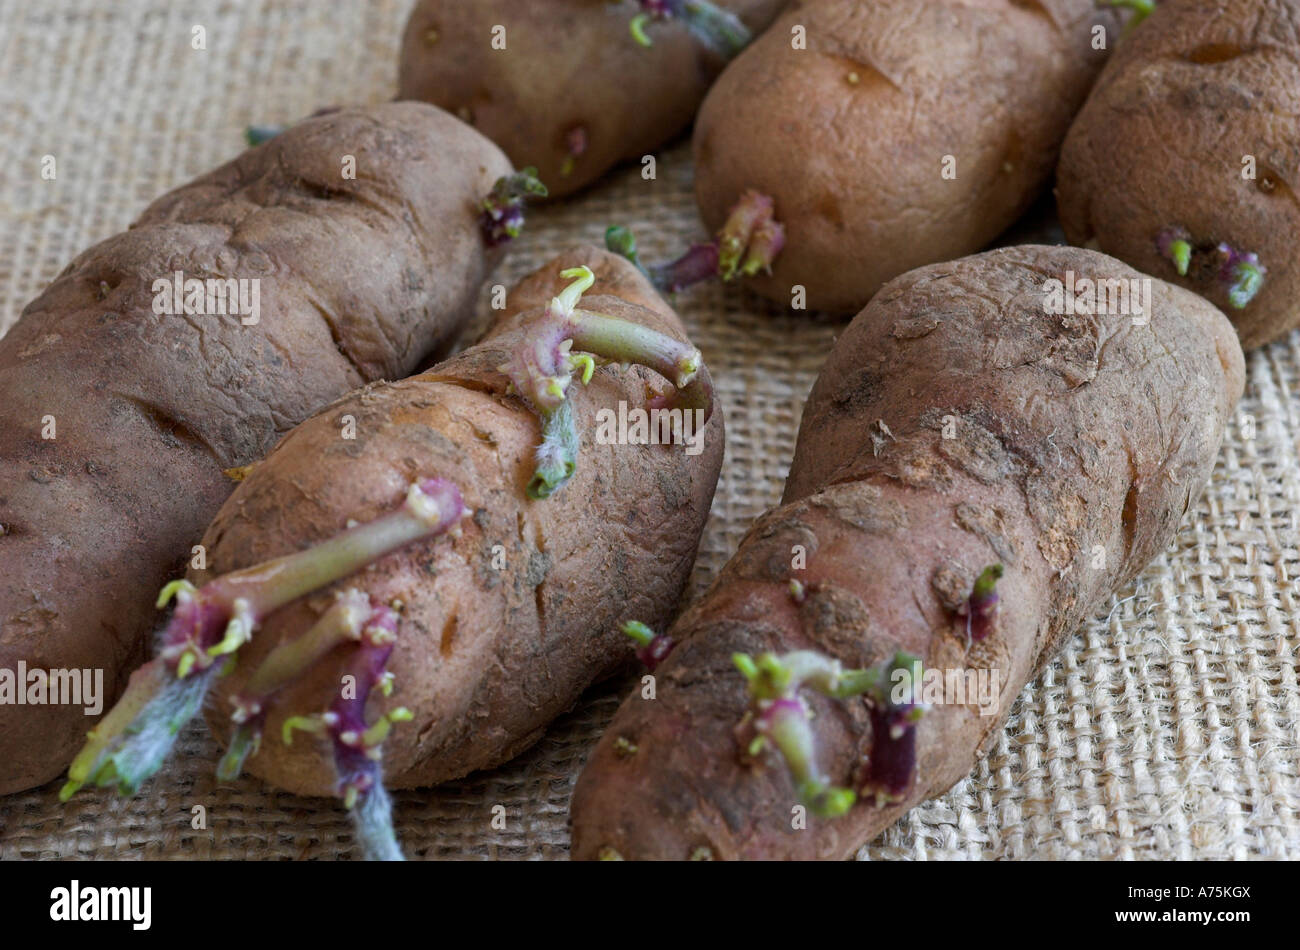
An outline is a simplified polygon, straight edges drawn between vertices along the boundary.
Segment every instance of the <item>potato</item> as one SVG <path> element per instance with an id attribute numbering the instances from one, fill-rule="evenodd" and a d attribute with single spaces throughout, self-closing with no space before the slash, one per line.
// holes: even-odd
<path id="1" fill-rule="evenodd" d="M 550 720 L 570 707 L 590 683 L 615 671 L 628 660 L 616 624 L 629 610 L 665 621 L 672 616 L 691 570 L 722 460 L 722 416 L 714 412 L 697 455 L 680 446 L 600 444 L 596 439 L 598 409 L 642 406 L 664 382 L 648 369 L 609 364 L 571 395 L 582 443 L 573 479 L 544 501 L 525 497 L 540 429 L 533 412 L 507 389 L 499 368 L 536 327 L 544 307 L 566 282 L 557 276 L 563 268 L 588 265 L 597 281 L 582 307 L 631 320 L 685 341 L 679 320 L 629 263 L 586 246 L 562 254 L 517 286 L 500 321 L 486 340 L 417 377 L 365 387 L 297 428 L 235 491 L 205 535 L 210 570 L 196 581 L 295 551 L 335 534 L 352 519 L 363 522 L 392 507 L 414 479 L 441 478 L 460 486 L 471 514 L 457 539 L 433 538 L 397 551 L 330 589 L 273 613 L 239 656 L 233 675 L 218 681 L 208 721 L 223 741 L 230 732 L 232 702 L 273 647 L 307 631 L 339 588 L 359 588 L 377 602 L 402 605 L 396 647 L 388 668 L 395 673 L 395 690 L 381 707 L 405 706 L 415 718 L 396 727 L 383 746 L 385 779 L 390 788 L 432 785 L 507 760 L 539 739 Z M 327 744 L 301 738 L 286 747 L 278 738 L 286 716 L 320 712 L 336 694 L 350 654 L 340 649 L 283 689 L 271 708 L 260 752 L 248 759 L 248 770 L 282 788 L 303 794 L 333 795 L 339 783 Z M 356 419 L 356 440 L 340 439 L 340 418 Z"/>
<path id="2" fill-rule="evenodd" d="M 399 76 L 399 98 L 429 101 L 461 116 L 502 147 L 519 167 L 535 166 L 553 196 L 566 195 L 585 187 L 620 162 L 639 159 L 681 133 L 690 123 L 708 87 L 725 62 L 676 21 L 652 24 L 646 31 L 654 44 L 647 49 L 634 42 L 628 26 L 638 9 L 637 3 L 600 0 L 480 0 L 472 4 L 443 0 L 419 0 L 408 22 L 403 39 Z M 753 34 L 767 27 L 786 0 L 718 0 L 717 5 L 736 14 Z M 493 48 L 493 29 L 504 28 L 505 48 Z"/>
<path id="3" fill-rule="evenodd" d="M 511 166 L 498 148 L 459 121 L 425 104 L 405 103 L 344 111 L 308 121 L 153 203 L 130 229 L 85 251 L 31 304 L 0 343 L 0 658 L 0 668 L 101 670 L 106 708 L 144 657 L 149 627 L 157 620 L 151 598 L 166 577 L 181 568 L 234 483 L 222 472 L 259 460 L 281 435 L 331 400 L 370 380 L 406 375 L 449 344 L 471 313 L 480 284 L 501 255 L 480 237 L 478 202 Z M 93 723 L 80 704 L 0 705 L 0 794 L 46 782 L 63 771 Z M 156 314 L 154 283 L 179 271 L 186 277 L 258 280 L 260 319 L 246 326 L 241 316 Z M 342 176 L 344 155 L 355 156 L 355 179 Z"/>
<path id="4" fill-rule="evenodd" d="M 789 306 L 794 286 L 804 287 L 807 307 L 855 313 L 889 279 L 920 265 L 980 250 L 1025 211 L 1051 175 L 1060 143 L 1105 54 L 1091 47 L 1095 27 L 1104 27 L 1108 45 L 1117 35 L 1115 13 L 1095 9 L 1093 0 L 1054 0 L 1024 4 L 995 0 L 943 0 L 939 2 L 810 0 L 791 6 L 770 29 L 729 65 L 705 98 L 694 132 L 697 201 L 706 226 L 717 232 L 742 194 L 749 189 L 771 196 L 787 240 L 770 274 L 752 278 L 757 292 Z"/>
<path id="5" fill-rule="evenodd" d="M 958 782 L 995 739 L 1017 695 L 1073 631 L 1163 549 L 1209 477 L 1226 421 L 1242 391 L 1245 364 L 1230 324 L 1213 306 L 1182 288 L 1151 280 L 1151 306 L 1140 316 L 1047 313 L 1049 279 L 1146 280 L 1138 272 L 1097 252 L 1025 245 L 913 270 L 887 285 L 840 337 L 808 400 L 782 505 L 760 518 L 707 594 L 681 617 L 668 636 L 676 645 L 658 669 L 653 701 L 638 692 L 623 703 L 578 781 L 571 807 L 576 858 L 847 858 L 912 807 Z M 807 704 L 811 774 L 861 796 L 840 818 L 807 817 L 807 829 L 797 830 L 795 770 L 769 751 L 744 755 L 758 719 L 732 655 L 807 650 L 851 668 L 892 667 L 900 650 L 921 659 L 924 670 L 980 675 L 995 686 L 986 716 L 973 704 L 935 703 L 914 723 L 904 702 L 884 707 L 859 699 L 836 701 L 812 692 L 793 701 Z M 995 563 L 1003 566 L 992 614 L 974 600 L 976 578 Z M 969 633 L 966 617 L 986 622 Z"/>
<path id="6" fill-rule="evenodd" d="M 1300 266 L 1295 251 L 1300 229 L 1300 41 L 1300 3 L 1295 0 L 1162 0 L 1154 13 L 1120 44 L 1068 134 L 1061 156 L 1057 186 L 1062 224 L 1071 243 L 1092 244 L 1144 271 L 1200 293 L 1228 313 L 1246 349 L 1267 343 L 1300 324 Z M 1179 264 L 1171 246 L 1181 239 L 1186 258 Z"/>

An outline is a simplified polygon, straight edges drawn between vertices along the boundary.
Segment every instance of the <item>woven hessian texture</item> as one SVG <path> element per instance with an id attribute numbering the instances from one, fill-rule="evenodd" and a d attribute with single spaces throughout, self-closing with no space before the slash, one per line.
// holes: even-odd
<path id="1" fill-rule="evenodd" d="M 1300 687 L 1297 683 L 1300 508 L 1300 332 L 1249 355 L 1247 392 L 1205 495 L 1165 555 L 1073 638 L 1047 672 L 1025 690 L 988 758 L 946 795 L 917 808 L 859 855 L 863 858 L 1300 858 Z M 395 89 L 396 48 L 410 2 L 347 0 L 175 3 L 164 0 L 0 0 L 0 331 L 81 249 L 125 227 L 154 197 L 235 155 L 248 122 L 288 122 L 323 105 L 382 101 Z M 0 800 L 0 858 L 353 858 L 349 820 L 337 803 L 279 793 L 250 778 L 222 787 L 213 775 L 218 749 L 200 723 L 184 732 L 172 762 L 133 800 L 89 789 L 60 807 L 56 784 Z M 726 460 L 690 596 L 712 580 L 755 516 L 779 499 L 804 398 L 843 320 L 786 314 L 737 289 L 705 286 L 681 295 L 677 306 L 713 370 L 729 421 Z M 503 768 L 438 788 L 395 795 L 399 834 L 409 856 L 428 858 L 565 858 L 568 845 L 567 806 L 577 772 L 628 683 L 595 689 L 530 752 Z M 679 145 L 660 154 L 655 182 L 626 169 L 576 200 L 534 213 L 525 237 L 498 277 L 509 282 L 572 242 L 599 240 L 610 222 L 632 225 L 652 261 L 702 235 L 690 190 L 689 148 Z M 57 156 L 57 181 L 40 180 L 41 156 Z M 195 24 L 206 29 L 207 51 L 190 48 Z M 203 806 L 207 828 L 193 829 L 194 806 Z M 496 805 L 505 806 L 505 830 L 492 827 Z"/>

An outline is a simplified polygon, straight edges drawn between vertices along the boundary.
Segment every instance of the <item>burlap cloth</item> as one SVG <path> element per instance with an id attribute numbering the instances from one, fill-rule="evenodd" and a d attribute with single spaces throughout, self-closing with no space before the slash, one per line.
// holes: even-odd
<path id="1" fill-rule="evenodd" d="M 1044 675 L 1025 690 L 992 754 L 946 796 L 917 808 L 860 854 L 865 858 L 1300 858 L 1300 689 L 1298 685 L 1300 537 L 1300 332 L 1290 339 L 1250 354 L 1246 395 L 1209 487 L 1169 550 L 1076 636 Z M 150 199 L 236 154 L 246 123 L 290 121 L 326 104 L 381 101 L 394 90 L 397 40 L 410 4 L 404 0 L 292 0 L 179 4 L 162 0 L 0 0 L 0 330 L 80 249 L 125 227 Z M 349 821 L 337 803 L 278 793 L 250 777 L 226 788 L 213 777 L 216 745 L 198 723 L 184 732 L 173 761 L 133 800 L 88 790 L 61 808 L 53 785 L 0 800 L 0 858 L 74 857 L 333 858 L 353 855 Z M 678 307 L 713 369 L 728 416 L 728 452 L 692 586 L 692 597 L 715 575 L 753 518 L 779 498 L 805 396 L 843 321 L 788 315 L 739 290 L 706 285 L 679 296 Z M 395 795 L 399 834 L 409 855 L 430 858 L 564 858 L 568 846 L 567 807 L 577 772 L 627 684 L 598 686 L 532 750 L 506 767 L 438 788 Z M 500 278 L 511 281 L 572 241 L 599 241 L 608 223 L 634 226 L 651 260 L 701 234 L 690 190 L 689 149 L 679 146 L 660 154 L 657 182 L 624 170 L 579 199 L 538 212 Z M 57 181 L 40 180 L 41 156 L 57 156 Z M 190 48 L 195 24 L 206 28 L 207 51 Z M 505 829 L 493 828 L 494 805 L 505 806 Z M 206 828 L 194 829 L 194 806 L 204 808 Z"/>

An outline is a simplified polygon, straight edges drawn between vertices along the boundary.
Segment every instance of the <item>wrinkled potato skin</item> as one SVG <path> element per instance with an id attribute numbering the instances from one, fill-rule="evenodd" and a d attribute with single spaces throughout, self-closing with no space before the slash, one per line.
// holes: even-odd
<path id="1" fill-rule="evenodd" d="M 401 704 L 413 710 L 414 721 L 397 726 L 384 745 L 385 782 L 391 787 L 428 786 L 506 761 L 535 742 L 552 719 L 570 707 L 585 687 L 628 663 L 632 648 L 616 626 L 632 616 L 670 620 L 692 568 L 722 459 L 723 425 L 720 410 L 707 422 L 704 451 L 688 457 L 680 446 L 596 445 L 595 411 L 622 401 L 644 407 L 648 387 L 667 385 L 650 370 L 610 365 L 598 370 L 588 386 L 571 392 L 583 441 L 576 475 L 548 500 L 529 501 L 525 493 L 540 432 L 535 416 L 517 397 L 505 395 L 507 381 L 497 369 L 526 328 L 565 284 L 558 271 L 586 263 L 598 276 L 582 307 L 640 321 L 685 340 L 679 321 L 634 268 L 621 258 L 587 247 L 565 253 L 516 287 L 500 323 L 484 341 L 418 377 L 368 386 L 299 427 L 239 486 L 206 535 L 213 572 L 225 572 L 302 548 L 339 532 L 351 517 L 364 521 L 399 505 L 412 479 L 442 476 L 459 484 L 473 515 L 463 523 L 463 535 L 419 542 L 388 556 L 334 588 L 356 586 L 384 602 L 399 600 L 404 605 L 393 659 L 396 686 L 390 698 L 371 700 L 371 716 Z M 248 760 L 247 771 L 294 793 L 332 795 L 336 779 L 327 747 L 305 735 L 286 748 L 278 738 L 284 716 L 324 711 L 338 689 L 347 651 L 337 650 L 284 691 L 272 707 L 260 752 Z M 223 742 L 231 731 L 229 698 L 273 646 L 308 629 L 333 596 L 329 590 L 275 613 L 240 655 L 237 670 L 217 686 L 220 697 L 208 720 Z M 356 417 L 356 440 L 339 439 L 341 416 Z M 506 569 L 492 567 L 494 545 L 504 548 Z"/>
<path id="2" fill-rule="evenodd" d="M 1098 248 L 1148 273 L 1196 291 L 1224 310 L 1237 328 L 1243 347 L 1248 349 L 1277 338 L 1300 323 L 1300 263 L 1295 250 L 1300 231 L 1300 0 L 1162 0 L 1154 13 L 1120 44 L 1070 131 L 1062 151 L 1057 186 L 1061 222 L 1071 243 L 1095 241 Z M 1198 243 L 1225 243 L 1258 254 L 1267 271 L 1262 289 L 1242 310 L 1229 305 L 1226 289 L 1208 271 L 1179 276 L 1172 262 L 1159 253 L 1156 237 L 1169 226 L 1183 226 Z M 1256 179 L 1243 178 L 1244 155 L 1256 157 Z"/>
<path id="3" fill-rule="evenodd" d="M 480 239 L 475 202 L 510 165 L 498 148 L 452 117 L 423 104 L 402 103 L 314 118 L 154 202 L 131 228 L 82 253 L 28 308 L 0 343 L 0 581 L 0 667 L 103 669 L 106 711 L 145 656 L 157 589 L 180 570 L 233 484 L 222 471 L 260 459 L 283 433 L 333 399 L 370 380 L 410 373 L 449 342 L 470 316 L 480 284 L 497 260 Z M 0 706 L 0 794 L 31 787 L 60 775 L 94 724 L 79 705 Z M 237 316 L 156 316 L 152 283 L 180 269 L 186 276 L 259 278 L 261 322 L 244 327 Z M 356 180 L 340 176 L 343 154 L 356 155 Z M 41 439 L 42 416 L 55 416 L 57 439 Z"/>
<path id="4" fill-rule="evenodd" d="M 614 165 L 646 155 L 687 129 L 710 84 L 725 64 L 674 21 L 653 23 L 646 29 L 654 44 L 647 49 L 636 44 L 628 30 L 637 5 L 596 0 L 420 0 L 404 32 L 399 72 L 399 98 L 428 101 L 459 115 L 501 146 L 518 167 L 535 166 L 553 197 L 571 194 L 593 182 Z M 737 15 L 755 35 L 770 23 L 787 0 L 714 0 Z M 566 175 L 567 134 L 577 126 L 586 129 L 587 147 Z M 506 27 L 506 50 L 493 49 L 490 42 L 495 25 Z"/>
<path id="5" fill-rule="evenodd" d="M 1007 0 L 876 1 L 812 0 L 792 5 L 767 32 L 731 63 L 709 92 L 695 125 L 696 198 L 705 224 L 715 232 L 746 188 L 772 195 L 788 239 L 770 274 L 749 281 L 760 294 L 789 305 L 794 285 L 804 286 L 808 308 L 856 313 L 885 282 L 914 267 L 967 254 L 983 248 L 1027 209 L 1052 174 L 1060 143 L 1106 54 L 1090 49 L 1092 25 L 1105 25 L 1112 40 L 1118 34 L 1114 12 L 1095 10 L 1093 0 L 1058 0 L 1020 5 Z M 791 30 L 797 25 L 806 29 L 807 50 L 791 49 Z M 941 178 L 945 155 L 955 157 L 955 180 Z"/>
<path id="6" fill-rule="evenodd" d="M 1042 311 L 1042 282 L 1069 269 L 1094 277 L 1138 277 L 1120 262 L 1080 249 L 1025 246 L 918 269 L 888 284 L 841 336 L 810 395 L 782 505 L 759 519 L 710 591 L 674 625 L 678 646 L 657 672 L 657 698 L 625 700 L 580 777 L 573 800 L 573 856 L 592 859 L 608 846 L 629 859 L 682 859 L 703 846 L 717 858 L 845 858 L 925 798 L 940 794 L 968 773 L 1000 728 L 1021 689 L 1076 626 L 1161 551 L 1209 476 L 1225 422 L 1243 387 L 1243 359 L 1230 325 L 1210 304 L 1180 288 L 1155 282 L 1151 325 L 1136 328 L 1127 317 L 1050 317 Z M 818 649 L 854 667 L 878 663 L 900 648 L 920 656 L 927 668 L 999 669 L 1002 686 L 995 715 L 981 717 L 975 706 L 934 706 L 918 724 L 918 772 L 906 800 L 883 809 L 861 801 L 845 816 L 792 831 L 793 785 L 782 766 L 742 766 L 733 730 L 746 710 L 746 685 L 731 661 L 732 653 Z M 836 703 L 811 694 L 821 761 L 837 784 L 847 784 L 872 741 L 863 703 Z M 1004 562 L 997 627 L 968 650 L 964 626 L 946 606 L 945 568 L 961 578 L 960 599 L 981 568 Z M 802 608 L 789 595 L 789 580 L 798 578 L 809 591 Z M 613 744 L 621 736 L 638 746 L 634 756 L 618 757 Z M 806 548 L 807 569 L 791 570 L 794 545 Z M 1091 566 L 1095 544 L 1109 553 L 1106 570 Z M 953 416 L 956 438 L 943 439 L 944 416 Z"/>

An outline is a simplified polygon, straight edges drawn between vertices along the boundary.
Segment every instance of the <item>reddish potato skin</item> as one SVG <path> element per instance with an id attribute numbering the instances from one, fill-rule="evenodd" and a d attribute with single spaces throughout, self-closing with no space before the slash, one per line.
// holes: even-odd
<path id="1" fill-rule="evenodd" d="M 1121 43 L 1070 130 L 1060 157 L 1057 190 L 1061 222 L 1071 243 L 1089 243 L 1143 271 L 1196 291 L 1224 310 L 1236 326 L 1244 349 L 1270 342 L 1300 324 L 1300 208 L 1296 196 L 1300 191 L 1300 3 L 1295 0 L 1162 0 L 1155 12 Z M 1158 251 L 1157 235 L 1174 225 L 1186 229 L 1198 242 L 1226 244 L 1258 254 L 1268 271 L 1261 290 L 1243 309 L 1231 307 L 1226 288 L 1208 271 L 1179 276 L 1172 262 Z M 1255 156 L 1256 178 L 1243 178 L 1243 156 Z"/>
<path id="2" fill-rule="evenodd" d="M 590 184 L 616 164 L 646 155 L 687 129 L 710 84 L 725 64 L 674 21 L 654 23 L 646 28 L 654 44 L 647 49 L 636 44 L 628 30 L 637 5 L 594 0 L 421 0 L 412 12 L 404 33 L 399 71 L 399 98 L 431 102 L 464 118 L 501 146 L 518 167 L 535 166 L 553 198 L 570 194 Z M 715 0 L 716 4 L 734 12 L 755 35 L 770 23 L 787 0 Z M 585 130 L 586 148 L 567 172 L 568 134 L 577 127 Z M 492 30 L 498 25 L 506 27 L 506 49 L 491 48 Z"/>
<path id="3" fill-rule="evenodd" d="M 1111 42 L 1118 34 L 1116 14 L 1085 0 L 1017 4 L 1006 0 L 872 0 L 810 0 L 792 4 L 769 30 L 731 63 L 709 92 L 697 119 L 693 141 L 696 199 L 706 226 L 716 232 L 742 193 L 751 188 L 771 196 L 788 238 L 769 275 L 757 275 L 748 282 L 761 294 L 789 306 L 795 285 L 805 287 L 807 308 L 856 313 L 887 280 L 920 265 L 967 255 L 985 246 L 1024 212 L 1052 175 L 1061 142 L 1106 54 L 1090 47 L 1093 26 L 1104 26 Z M 792 49 L 792 29 L 805 29 L 807 49 Z M 945 155 L 955 158 L 955 179 L 943 179 Z"/>
<path id="4" fill-rule="evenodd" d="M 683 859 L 702 848 L 722 859 L 845 858 L 917 804 L 963 778 L 997 733 L 1018 693 L 1076 626 L 1163 549 L 1211 471 L 1225 421 L 1243 388 L 1244 361 L 1230 325 L 1210 304 L 1180 288 L 1155 282 L 1150 326 L 1134 327 L 1128 317 L 1050 317 L 1042 311 L 1042 283 L 1051 276 L 1138 277 L 1119 262 L 1082 249 L 1024 246 L 918 269 L 888 284 L 842 335 L 811 392 L 782 505 L 760 518 L 709 592 L 671 629 L 679 644 L 657 672 L 657 697 L 626 699 L 579 779 L 572 802 L 573 857 L 588 860 L 611 848 L 627 859 Z M 902 648 L 922 658 L 926 667 L 1001 670 L 997 715 L 981 717 L 975 707 L 934 706 L 918 725 L 918 772 L 904 801 L 885 808 L 861 801 L 845 816 L 792 831 L 793 785 L 779 765 L 742 766 L 733 730 L 746 709 L 746 688 L 731 655 L 808 648 L 824 651 L 852 667 L 875 664 Z M 847 784 L 872 740 L 864 705 L 812 697 L 821 761 L 837 784 Z M 997 629 L 968 649 L 963 628 L 951 611 L 983 566 L 1004 562 Z M 789 594 L 789 580 L 800 579 L 809 593 L 800 607 Z M 1095 544 L 1109 552 L 1105 570 L 1091 567 Z M 806 569 L 791 570 L 795 545 L 806 550 Z M 615 751 L 621 737 L 638 747 L 631 757 Z M 953 416 L 955 439 L 943 439 L 944 416 Z"/>
<path id="5" fill-rule="evenodd" d="M 515 287 L 500 321 L 482 342 L 417 377 L 365 387 L 297 428 L 241 483 L 205 535 L 213 572 L 226 572 L 296 550 L 340 532 L 350 518 L 365 520 L 398 506 L 413 478 L 443 477 L 458 483 L 472 512 L 460 537 L 419 542 L 382 559 L 334 588 L 358 587 L 385 603 L 397 599 L 404 605 L 391 669 L 397 681 L 391 698 L 371 701 L 371 715 L 402 704 L 414 712 L 414 721 L 397 726 L 384 745 L 385 779 L 390 787 L 428 786 L 506 761 L 536 741 L 552 718 L 571 707 L 585 687 L 628 663 L 632 650 L 617 623 L 635 615 L 670 621 L 693 564 L 723 456 L 723 419 L 717 410 L 706 426 L 703 452 L 688 457 L 681 447 L 595 444 L 595 414 L 600 407 L 644 406 L 648 386 L 667 385 L 650 370 L 609 365 L 571 394 L 583 439 L 576 476 L 547 500 L 531 501 L 525 493 L 540 432 L 536 417 L 518 398 L 506 395 L 507 380 L 496 368 L 565 283 L 559 270 L 586 263 L 598 279 L 581 306 L 639 321 L 682 340 L 686 336 L 676 316 L 629 263 L 603 251 L 581 246 L 561 255 Z M 338 650 L 283 692 L 271 710 L 261 751 L 248 760 L 247 770 L 283 789 L 303 794 L 334 795 L 335 777 L 327 747 L 304 735 L 287 748 L 278 738 L 285 715 L 322 712 L 334 697 L 348 651 Z M 235 673 L 219 682 L 209 722 L 223 742 L 231 732 L 229 698 L 275 644 L 305 632 L 333 596 L 327 591 L 275 613 L 240 654 Z M 356 440 L 340 439 L 340 418 L 348 414 L 356 419 Z M 495 545 L 505 557 L 505 569 L 492 567 Z"/>
<path id="6" fill-rule="evenodd" d="M 480 284 L 501 256 L 479 237 L 476 202 L 510 166 L 498 148 L 459 121 L 425 104 L 405 103 L 345 111 L 307 121 L 154 202 L 129 230 L 86 250 L 35 300 L 0 343 L 0 644 L 0 667 L 103 669 L 106 711 L 145 656 L 157 591 L 184 563 L 233 485 L 222 470 L 258 460 L 293 425 L 366 380 L 407 374 L 444 349 L 470 316 Z M 0 705 L 0 794 L 33 787 L 61 774 L 95 722 L 79 705 Z M 188 276 L 259 278 L 261 322 L 243 327 L 238 317 L 170 316 L 153 314 L 153 282 L 180 270 Z M 42 440 L 42 417 L 55 416 L 57 439 Z M 356 180 L 340 175 L 345 153 L 356 156 Z"/>

